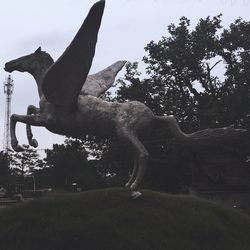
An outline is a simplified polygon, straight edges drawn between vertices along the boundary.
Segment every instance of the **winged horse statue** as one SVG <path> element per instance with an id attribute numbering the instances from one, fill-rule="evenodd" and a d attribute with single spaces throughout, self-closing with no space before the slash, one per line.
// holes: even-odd
<path id="1" fill-rule="evenodd" d="M 154 115 L 152 111 L 142 103 L 135 101 L 123 103 L 114 103 L 105 101 L 98 97 L 111 87 L 115 80 L 116 75 L 122 68 L 127 61 L 119 61 L 105 69 L 93 75 L 88 75 L 95 52 L 96 43 L 105 5 L 105 0 L 100 0 L 91 8 L 85 20 L 71 43 L 59 59 L 55 63 L 48 53 L 42 51 L 40 47 L 33 53 L 11 61 L 5 64 L 5 69 L 8 73 L 16 70 L 22 72 L 29 72 L 34 78 L 37 84 L 40 99 L 39 108 L 31 105 L 27 110 L 27 115 L 21 115 L 13 114 L 11 117 L 11 128 L 10 128 L 12 148 L 16 151 L 20 151 L 24 150 L 22 146 L 18 144 L 15 131 L 17 121 L 26 124 L 28 141 L 31 146 L 37 147 L 38 143 L 33 137 L 30 125 L 46 127 L 50 132 L 77 138 L 81 138 L 85 135 L 90 134 L 108 138 L 116 136 L 133 151 L 134 159 L 134 166 L 132 174 L 126 186 L 131 189 L 131 194 L 134 199 L 141 195 L 139 191 L 143 178 L 149 155 L 149 154 L 143 143 L 146 136 L 154 128 L 154 124 L 161 124 L 171 131 L 174 137 L 184 142 L 199 142 L 232 136 L 236 136 L 246 131 L 239 129 L 234 129 L 232 126 L 224 128 L 203 130 L 192 134 L 185 134 L 179 127 L 176 120 L 173 116 L 166 116 L 162 117 Z"/>

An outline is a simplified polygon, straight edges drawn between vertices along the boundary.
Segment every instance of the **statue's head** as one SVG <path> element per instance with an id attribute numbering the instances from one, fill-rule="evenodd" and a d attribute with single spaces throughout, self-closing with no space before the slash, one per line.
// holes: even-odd
<path id="1" fill-rule="evenodd" d="M 48 67 L 53 64 L 53 60 L 49 54 L 41 50 L 41 47 L 39 47 L 34 53 L 15 59 L 6 63 L 4 68 L 5 70 L 6 71 L 10 73 L 16 70 L 22 72 L 31 72 L 35 70 L 39 66 L 44 66 Z"/>

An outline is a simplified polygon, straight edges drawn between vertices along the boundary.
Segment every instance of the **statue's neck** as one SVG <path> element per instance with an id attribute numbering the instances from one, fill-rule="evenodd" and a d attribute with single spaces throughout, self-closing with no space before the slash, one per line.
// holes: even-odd
<path id="1" fill-rule="evenodd" d="M 34 71 L 36 72 L 32 72 L 31 74 L 34 78 L 37 84 L 38 89 L 38 93 L 40 98 L 40 100 L 43 94 L 42 89 L 42 80 L 44 76 L 46 71 Z"/>
<path id="2" fill-rule="evenodd" d="M 30 71 L 28 71 L 34 78 L 37 84 L 38 89 L 38 93 L 40 98 L 41 99 L 43 95 L 42 86 L 42 81 L 48 69 L 52 64 L 52 63 L 49 65 L 43 65 L 45 66 L 38 67 L 34 70 Z"/>

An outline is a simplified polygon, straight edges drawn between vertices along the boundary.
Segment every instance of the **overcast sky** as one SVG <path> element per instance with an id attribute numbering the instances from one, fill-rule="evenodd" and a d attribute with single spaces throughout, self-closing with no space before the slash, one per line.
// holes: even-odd
<path id="1" fill-rule="evenodd" d="M 158 41 L 162 36 L 167 35 L 167 26 L 171 23 L 178 23 L 180 17 L 185 16 L 191 20 L 191 25 L 195 26 L 199 19 L 223 13 L 223 26 L 227 27 L 239 16 L 249 22 L 250 0 L 128 0 L 106 0 L 106 6 L 99 35 L 96 54 L 91 71 L 93 73 L 106 67 L 118 60 L 140 61 L 145 54 L 144 47 L 152 40 Z M 0 83 L 2 83 L 8 75 L 3 69 L 5 62 L 33 52 L 40 46 L 56 60 L 69 44 L 81 25 L 89 10 L 97 0 L 0 0 L 1 13 L 0 18 Z M 39 101 L 35 82 L 29 73 L 12 72 L 15 85 L 12 101 L 12 113 L 25 114 L 28 105 L 32 104 L 38 106 Z M 54 135 L 43 128 L 33 128 L 34 136 L 38 141 L 40 149 L 51 148 L 53 143 L 62 143 L 65 137 Z M 1 87 L 0 96 L 0 150 L 2 150 L 4 127 L 5 96 Z M 17 134 L 20 144 L 27 144 L 25 125 L 17 125 Z M 122 76 L 123 72 L 118 75 Z"/>

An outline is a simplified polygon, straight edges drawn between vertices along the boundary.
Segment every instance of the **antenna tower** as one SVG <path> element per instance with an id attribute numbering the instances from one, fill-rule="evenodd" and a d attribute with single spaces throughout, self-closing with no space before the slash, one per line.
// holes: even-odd
<path id="1" fill-rule="evenodd" d="M 6 79 L 3 84 L 4 86 L 4 94 L 6 95 L 5 112 L 4 130 L 3 149 L 5 153 L 8 153 L 8 151 L 10 148 L 10 124 L 11 106 L 11 102 L 14 86 L 14 82 L 10 74 Z"/>

